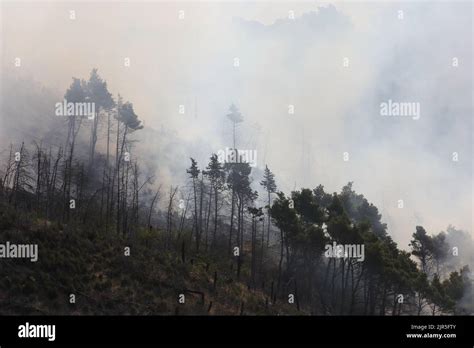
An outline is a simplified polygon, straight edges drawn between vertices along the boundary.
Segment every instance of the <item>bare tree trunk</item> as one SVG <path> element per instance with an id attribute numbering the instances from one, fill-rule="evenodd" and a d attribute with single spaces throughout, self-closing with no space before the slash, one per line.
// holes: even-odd
<path id="1" fill-rule="evenodd" d="M 251 278 L 252 286 L 255 287 L 256 266 L 256 220 L 254 216 L 252 219 L 252 228 L 251 235 L 252 233 L 251 244 L 251 254 L 252 252 L 251 259 Z"/>
<path id="2" fill-rule="evenodd" d="M 268 214 L 267 231 L 267 249 L 269 246 L 270 233 L 271 219 L 270 209 L 271 205 L 271 195 L 269 190 L 268 193 Z"/>
<path id="3" fill-rule="evenodd" d="M 151 225 L 151 218 L 153 210 L 154 205 L 159 195 L 160 191 L 161 185 L 160 185 L 157 190 L 154 196 L 150 206 L 148 217 L 148 227 L 152 226 Z"/>
<path id="4" fill-rule="evenodd" d="M 92 170 L 94 162 L 95 150 L 96 145 L 97 141 L 97 136 L 99 121 L 99 117 L 100 109 L 98 106 L 98 109 L 94 118 L 92 122 L 91 129 L 91 137 L 90 158 L 90 170 Z"/>
<path id="5" fill-rule="evenodd" d="M 188 208 L 189 202 L 189 198 L 190 200 L 189 194 L 188 197 L 186 199 L 186 203 L 181 216 L 179 230 L 178 234 L 180 237 L 183 230 L 185 221 Z"/>
<path id="6" fill-rule="evenodd" d="M 110 157 L 110 135 L 111 121 L 110 116 L 111 118 L 110 111 L 108 112 L 107 123 L 107 135 L 106 156 L 106 166 L 105 170 L 107 171 L 106 190 L 106 218 L 105 222 L 106 234 L 108 231 L 109 220 L 110 214 L 110 175 L 111 175 L 109 159 Z"/>
<path id="7" fill-rule="evenodd" d="M 66 182 L 65 183 L 65 188 L 66 200 L 65 204 L 66 214 L 66 221 L 70 220 L 69 219 L 70 208 L 69 207 L 71 196 L 72 171 L 72 165 L 75 146 L 75 141 L 81 127 L 82 121 L 80 121 L 76 131 L 76 117 L 70 117 L 69 125 L 68 142 L 70 139 L 70 150 L 68 162 L 65 172 L 66 172 L 65 177 Z"/>
<path id="8" fill-rule="evenodd" d="M 233 186 L 232 188 L 231 209 L 230 232 L 229 230 L 229 253 L 232 253 L 232 237 L 234 225 L 235 204 L 235 190 Z"/>
<path id="9" fill-rule="evenodd" d="M 208 249 L 208 242 L 209 226 L 211 210 L 212 200 L 212 187 L 209 187 L 209 191 L 208 206 L 206 220 L 206 252 Z"/>
<path id="10" fill-rule="evenodd" d="M 122 175 L 122 228 L 122 232 L 123 236 L 125 236 L 127 232 L 128 222 L 128 189 L 129 173 L 130 163 L 128 162 L 127 161 L 126 166 L 125 175 Z"/>
<path id="11" fill-rule="evenodd" d="M 196 230 L 196 248 L 198 252 L 199 250 L 199 230 L 198 215 L 197 198 L 196 181 L 194 177 L 193 178 L 193 183 L 194 203 L 195 209 L 194 214 L 194 223 Z"/>
<path id="12" fill-rule="evenodd" d="M 218 215 L 218 189 L 219 188 L 215 187 L 215 191 L 214 196 L 215 194 L 214 209 L 214 226 L 213 237 L 213 241 L 212 243 L 214 247 L 216 240 L 217 229 Z"/>
<path id="13" fill-rule="evenodd" d="M 36 208 L 39 213 L 41 206 L 40 198 L 41 194 L 41 178 L 42 170 L 41 153 L 42 155 L 41 143 L 40 146 L 36 145 L 37 149 L 37 155 L 36 153 L 37 161 L 37 167 L 36 188 Z"/>
<path id="14" fill-rule="evenodd" d="M 197 235 L 198 240 L 197 241 L 197 251 L 199 251 L 199 247 L 202 235 L 203 229 L 203 204 L 204 190 L 203 179 L 203 175 L 201 172 L 200 189 L 200 195 L 199 214 L 199 232 Z"/>
<path id="15" fill-rule="evenodd" d="M 178 185 L 173 191 L 173 187 L 171 185 L 170 192 L 169 201 L 167 215 L 167 229 L 168 243 L 172 242 L 171 241 L 172 223 L 172 210 L 174 198 L 176 193 L 178 189 Z"/>
<path id="16" fill-rule="evenodd" d="M 280 290 L 282 274 L 282 266 L 284 250 L 284 234 L 282 229 L 280 229 L 280 233 L 281 237 L 280 242 L 280 256 L 278 268 L 278 273 L 277 292 L 281 291 Z"/>
<path id="17" fill-rule="evenodd" d="M 120 165 L 119 150 L 120 128 L 120 122 L 117 118 L 117 128 L 116 149 L 116 167 L 117 189 L 117 200 L 116 207 L 117 205 L 116 218 L 116 230 L 117 236 L 120 232 Z"/>

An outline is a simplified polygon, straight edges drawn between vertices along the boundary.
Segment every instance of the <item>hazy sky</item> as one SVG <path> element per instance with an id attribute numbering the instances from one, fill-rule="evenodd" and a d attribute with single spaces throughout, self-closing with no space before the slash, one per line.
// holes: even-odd
<path id="1" fill-rule="evenodd" d="M 266 162 L 275 174 L 279 188 L 287 192 L 295 188 L 323 186 L 330 192 L 337 191 L 349 181 L 354 181 L 354 189 L 364 195 L 379 208 L 395 240 L 405 249 L 416 225 L 422 224 L 431 234 L 444 230 L 448 224 L 472 232 L 473 195 L 472 166 L 473 149 L 472 134 L 472 4 L 468 2 L 370 2 L 328 3 L 316 2 L 90 2 L 2 3 L 2 72 L 11 76 L 29 77 L 62 95 L 71 82 L 71 77 L 87 78 L 95 66 L 114 94 L 119 93 L 133 103 L 136 112 L 149 130 L 156 129 L 156 133 L 143 131 L 139 151 L 142 158 L 154 161 L 162 182 L 183 180 L 190 155 L 202 163 L 212 153 L 231 145 L 231 127 L 225 116 L 232 102 L 239 107 L 245 120 L 238 130 L 239 148 L 258 150 L 258 173 Z M 380 103 L 389 101 L 420 103 L 420 118 L 380 116 Z M 13 67 L 15 57 L 21 57 L 21 68 Z M 452 161 L 452 152 L 459 153 L 459 162 Z M 185 105 L 185 115 L 179 113 L 179 105 Z M 288 114 L 288 105 L 294 105 L 294 114 Z M 398 199 L 404 200 L 404 209 L 398 208 Z M 124 58 L 130 58 L 130 67 L 124 66 Z M 343 152 L 349 153 L 349 161 L 343 161 Z M 70 19 L 70 10 L 75 10 L 75 20 Z M 457 58 L 459 65 L 453 68 L 453 58 Z M 4 128 L 3 138 L 11 134 Z M 239 59 L 239 67 L 234 66 L 235 58 Z M 342 64 L 348 57 L 348 67 Z"/>

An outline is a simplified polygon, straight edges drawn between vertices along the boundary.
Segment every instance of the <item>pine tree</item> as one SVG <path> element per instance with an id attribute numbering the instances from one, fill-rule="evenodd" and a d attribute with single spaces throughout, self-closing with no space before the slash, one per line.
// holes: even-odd
<path id="1" fill-rule="evenodd" d="M 197 199 L 198 201 L 197 192 L 197 182 L 200 172 L 199 167 L 198 169 L 197 162 L 192 158 L 190 158 L 191 161 L 191 165 L 189 169 L 187 169 L 187 172 L 192 180 L 193 187 L 194 201 L 194 227 L 196 231 L 196 248 L 198 252 L 199 250 L 200 236 L 201 231 L 199 230 L 198 215 L 198 206 Z"/>
<path id="2" fill-rule="evenodd" d="M 267 228 L 267 248 L 269 245 L 270 233 L 271 219 L 270 212 L 269 212 L 271 205 L 271 194 L 276 192 L 277 188 L 273 173 L 270 170 L 266 164 L 263 179 L 260 184 L 263 186 L 267 193 L 268 197 L 268 203 L 267 208 L 268 212 L 267 217 L 268 215 Z"/>
<path id="3" fill-rule="evenodd" d="M 214 191 L 214 221 L 213 240 L 213 244 L 215 243 L 217 231 L 218 213 L 219 191 L 223 189 L 224 185 L 225 175 L 222 164 L 218 161 L 218 157 L 215 153 L 210 157 L 210 161 L 207 167 L 206 166 L 207 171 L 205 172 L 209 179 L 211 185 L 210 192 Z"/>

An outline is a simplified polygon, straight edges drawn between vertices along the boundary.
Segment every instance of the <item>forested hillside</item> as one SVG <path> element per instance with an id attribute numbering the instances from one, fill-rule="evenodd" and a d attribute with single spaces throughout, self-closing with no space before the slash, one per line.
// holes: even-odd
<path id="1" fill-rule="evenodd" d="M 175 158 L 188 166 L 185 182 L 163 183 L 134 153 L 144 126 L 130 102 L 109 92 L 107 84 L 94 68 L 88 80 L 74 79 L 63 98 L 70 103 L 93 103 L 95 109 L 92 115 L 56 115 L 62 145 L 53 146 L 46 141 L 47 134 L 36 134 L 35 140 L 25 136 L 21 142 L 12 144 L 2 152 L 0 175 L 0 243 L 38 244 L 38 261 L 4 257 L 0 264 L 0 313 L 5 314 L 98 314 L 255 315 L 425 315 L 473 314 L 474 299 L 468 262 L 474 245 L 469 234 L 450 226 L 445 232 L 426 231 L 422 226 L 413 226 L 410 248 L 405 251 L 395 243 L 378 209 L 348 183 L 338 192 L 329 192 L 313 177 L 314 187 L 297 189 L 291 192 L 280 192 L 277 175 L 266 165 L 262 177 L 256 175 L 247 155 L 240 152 L 234 128 L 245 119 L 235 104 L 223 112 L 223 118 L 234 131 L 229 146 L 233 161 L 211 152 L 207 163 L 199 163 L 193 158 Z M 354 246 L 341 254 L 337 246 Z M 358 255 L 346 251 L 359 251 Z"/>

